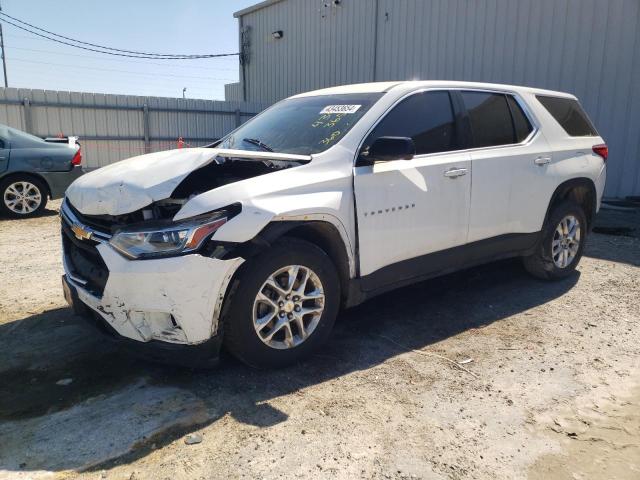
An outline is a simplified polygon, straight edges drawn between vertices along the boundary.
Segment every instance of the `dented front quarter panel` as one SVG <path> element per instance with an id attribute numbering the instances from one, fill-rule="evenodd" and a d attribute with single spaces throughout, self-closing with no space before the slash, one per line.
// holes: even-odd
<path id="1" fill-rule="evenodd" d="M 174 220 L 184 219 L 225 207 L 232 203 L 241 203 L 242 211 L 214 233 L 213 239 L 219 241 L 241 243 L 251 240 L 271 222 L 299 220 L 306 221 L 324 221 L 332 224 L 339 232 L 345 244 L 349 260 L 351 274 L 355 276 L 354 243 L 354 215 L 351 160 L 354 152 L 337 145 L 331 149 L 318 155 L 314 155 L 310 163 L 229 184 L 203 193 L 189 200 L 175 216 Z"/>
<path id="2" fill-rule="evenodd" d="M 217 333 L 218 321 L 226 288 L 237 268 L 243 263 L 243 259 L 220 260 L 195 254 L 163 259 L 135 261 L 127 260 L 105 243 L 97 247 L 109 270 L 109 277 L 101 299 L 93 296 L 77 284 L 79 298 L 95 311 L 121 335 L 138 341 L 160 340 L 174 343 L 197 344 L 205 341 Z M 152 325 L 154 313 L 172 315 L 178 327 L 162 331 Z M 151 314 L 144 317 L 145 312 Z"/>

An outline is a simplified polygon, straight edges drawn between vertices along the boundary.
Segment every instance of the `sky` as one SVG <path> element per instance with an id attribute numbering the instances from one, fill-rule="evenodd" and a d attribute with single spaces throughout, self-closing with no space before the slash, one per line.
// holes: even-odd
<path id="1" fill-rule="evenodd" d="M 156 53 L 199 54 L 238 53 L 238 22 L 233 16 L 234 12 L 259 2 L 256 0 L 111 0 L 107 1 L 87 0 L 0 0 L 3 12 L 31 24 L 71 38 L 115 48 Z M 40 38 L 3 22 L 8 81 L 10 87 L 168 97 L 180 97 L 185 86 L 187 98 L 224 99 L 224 84 L 238 81 L 238 57 L 190 60 L 150 60 L 115 57 L 78 49 Z"/>

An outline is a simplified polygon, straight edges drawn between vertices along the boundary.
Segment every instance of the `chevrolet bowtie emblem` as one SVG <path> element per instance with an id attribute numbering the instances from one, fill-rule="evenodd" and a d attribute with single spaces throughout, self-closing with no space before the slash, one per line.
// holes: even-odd
<path id="1" fill-rule="evenodd" d="M 92 232 L 85 230 L 82 226 L 75 224 L 71 226 L 71 229 L 76 237 L 77 238 L 81 240 L 90 240 L 92 235 Z"/>

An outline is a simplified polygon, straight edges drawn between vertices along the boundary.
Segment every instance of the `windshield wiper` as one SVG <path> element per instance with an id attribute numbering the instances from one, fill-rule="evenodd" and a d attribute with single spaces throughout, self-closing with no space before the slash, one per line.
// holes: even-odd
<path id="1" fill-rule="evenodd" d="M 273 149 L 259 140 L 260 139 L 248 138 L 243 138 L 242 141 L 259 147 L 266 151 L 271 152 L 273 152 Z"/>

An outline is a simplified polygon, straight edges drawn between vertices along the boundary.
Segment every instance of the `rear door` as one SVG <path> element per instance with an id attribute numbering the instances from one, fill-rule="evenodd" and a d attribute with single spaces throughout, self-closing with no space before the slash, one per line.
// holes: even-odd
<path id="1" fill-rule="evenodd" d="M 378 123 L 365 140 L 361 151 L 365 151 L 378 138 L 384 136 L 412 137 L 416 146 L 416 156 L 412 159 L 377 163 L 373 165 L 356 166 L 354 173 L 361 275 L 365 276 L 394 264 L 395 268 L 387 271 L 386 279 L 391 283 L 419 275 L 424 266 L 415 258 L 466 243 L 471 185 L 471 164 L 469 154 L 459 152 L 458 121 L 449 92 L 442 90 L 415 93 L 402 100 Z"/>
<path id="2" fill-rule="evenodd" d="M 10 155 L 10 150 L 9 145 L 6 139 L 0 137 L 0 173 L 4 172 L 8 168 L 8 164 Z"/>
<path id="3" fill-rule="evenodd" d="M 531 233 L 540 229 L 538 214 L 540 208 L 546 209 L 549 196 L 542 193 L 552 182 L 547 177 L 546 168 L 552 161 L 552 153 L 546 140 L 523 108 L 524 103 L 513 95 L 497 92 L 463 90 L 458 93 L 467 112 L 470 129 L 469 143 L 473 168 L 468 242 L 472 242 L 513 233 Z"/>

